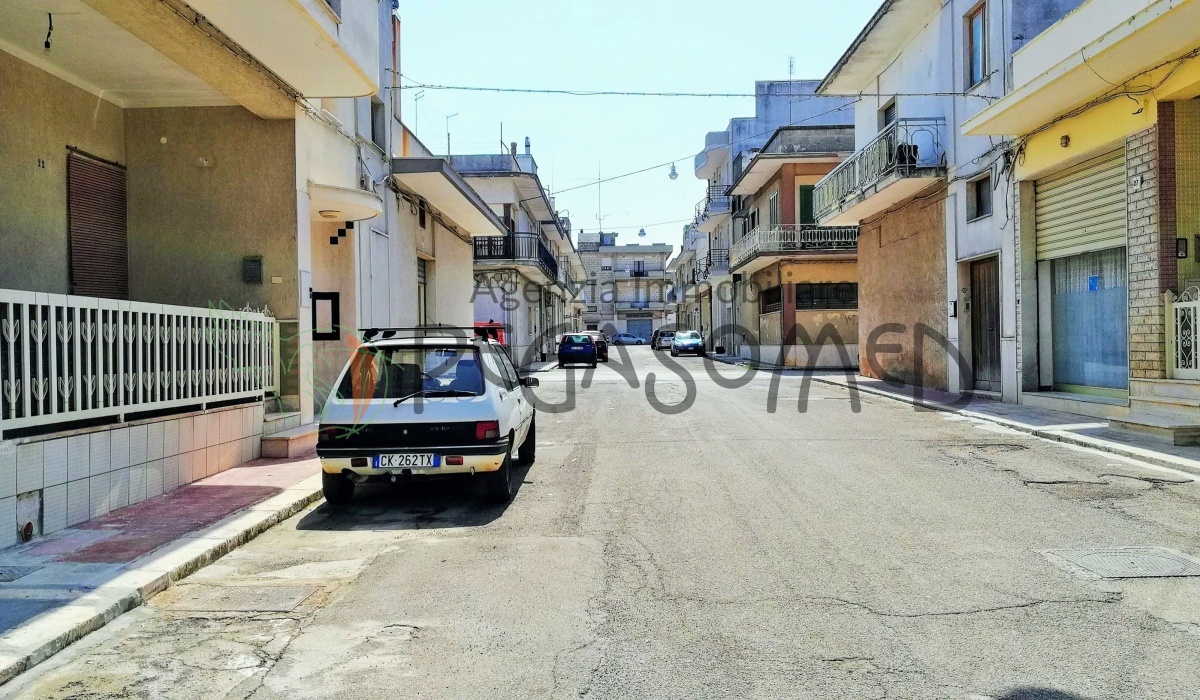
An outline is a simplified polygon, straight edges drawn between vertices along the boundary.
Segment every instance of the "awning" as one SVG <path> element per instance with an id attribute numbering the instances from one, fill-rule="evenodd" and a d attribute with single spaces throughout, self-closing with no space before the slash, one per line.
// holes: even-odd
<path id="1" fill-rule="evenodd" d="M 358 189 L 319 184 L 309 181 L 308 189 L 311 218 L 316 221 L 360 221 L 374 218 L 383 212 L 382 198 L 376 193 Z"/>
<path id="2" fill-rule="evenodd" d="M 766 185 L 785 164 L 812 164 L 824 166 L 805 174 L 824 176 L 835 166 L 845 160 L 846 155 L 833 153 L 825 154 L 769 154 L 759 153 L 741 174 L 738 179 L 728 190 L 728 195 L 753 195 Z"/>
<path id="3" fill-rule="evenodd" d="M 470 236 L 499 236 L 507 233 L 506 227 L 482 199 L 450 165 L 445 159 L 433 157 L 418 157 L 414 158 L 393 158 L 391 162 L 391 173 L 395 184 L 422 197 L 434 208 L 452 221 Z"/>

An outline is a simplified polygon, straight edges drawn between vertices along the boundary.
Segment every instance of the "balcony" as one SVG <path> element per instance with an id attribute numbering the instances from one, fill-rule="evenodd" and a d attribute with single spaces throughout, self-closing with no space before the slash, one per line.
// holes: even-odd
<path id="1" fill-rule="evenodd" d="M 720 281 L 720 278 L 728 277 L 731 273 L 730 262 L 730 250 L 726 248 L 710 248 L 707 257 L 704 262 L 704 278 L 711 282 L 715 282 Z"/>
<path id="2" fill-rule="evenodd" d="M 279 353 L 275 320 L 263 314 L 6 290 L 0 290 L 0 438 L 14 430 L 43 432 L 60 425 L 95 420 L 121 421 L 126 415 L 189 410 L 217 402 L 259 399 L 277 387 Z"/>
<path id="3" fill-rule="evenodd" d="M 919 193 L 934 182 L 946 177 L 944 141 L 945 120 L 940 118 L 917 119 L 901 119 L 889 126 L 872 141 L 831 172 L 817 184 L 814 194 L 814 205 L 817 220 L 824 226 L 856 226 L 859 222 Z"/>
<path id="4" fill-rule="evenodd" d="M 515 267 L 524 274 L 540 284 L 549 285 L 557 283 L 559 279 L 559 265 L 544 240 L 535 234 L 525 233 L 515 233 L 504 236 L 473 238 L 474 258 L 477 268 Z"/>
<path id="5" fill-rule="evenodd" d="M 859 230 L 857 226 L 835 227 L 825 227 L 809 225 L 795 226 L 763 226 L 755 229 L 734 244 L 729 253 L 731 272 L 750 274 L 772 263 L 777 256 L 799 256 L 825 254 L 856 254 Z"/>
<path id="6" fill-rule="evenodd" d="M 665 310 L 666 302 L 663 300 L 636 300 L 634 301 L 618 301 L 615 305 L 615 310 L 620 314 L 642 312 L 648 312 L 661 311 Z"/>
<path id="7" fill-rule="evenodd" d="M 653 268 L 619 268 L 614 271 L 614 277 L 617 279 L 663 279 L 666 274 L 665 270 L 661 267 L 655 267 Z"/>
<path id="8" fill-rule="evenodd" d="M 726 195 L 728 184 L 709 185 L 706 196 L 696 206 L 695 224 L 698 230 L 707 233 L 711 232 L 731 215 L 732 197 Z"/>

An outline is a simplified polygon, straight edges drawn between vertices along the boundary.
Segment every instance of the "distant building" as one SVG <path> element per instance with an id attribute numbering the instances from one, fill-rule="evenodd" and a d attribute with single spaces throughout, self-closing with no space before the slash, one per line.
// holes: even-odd
<path id="1" fill-rule="evenodd" d="M 583 318 L 587 329 L 612 333 L 627 332 L 648 338 L 653 330 L 666 323 L 668 294 L 667 261 L 674 247 L 666 244 L 635 244 L 617 245 L 617 233 L 579 231 L 579 251 L 588 274 L 583 296 L 587 307 Z"/>

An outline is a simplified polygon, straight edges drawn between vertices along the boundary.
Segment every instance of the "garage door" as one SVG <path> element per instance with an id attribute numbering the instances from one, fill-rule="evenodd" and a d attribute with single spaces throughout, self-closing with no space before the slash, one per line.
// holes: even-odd
<path id="1" fill-rule="evenodd" d="M 627 320 L 627 332 L 639 337 L 646 339 L 650 339 L 653 328 L 653 321 L 649 319 L 642 320 Z"/>
<path id="2" fill-rule="evenodd" d="M 1049 177 L 1038 180 L 1036 184 L 1036 204 L 1037 260 L 1047 260 L 1125 246 L 1127 221 L 1126 209 L 1125 160 L 1124 150 L 1120 149 L 1087 161 Z"/>

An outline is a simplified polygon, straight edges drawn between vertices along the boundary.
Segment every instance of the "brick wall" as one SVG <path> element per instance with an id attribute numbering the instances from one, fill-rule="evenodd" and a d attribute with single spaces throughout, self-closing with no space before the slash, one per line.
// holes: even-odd
<path id="1" fill-rule="evenodd" d="M 899 353 L 876 352 L 875 363 L 890 377 L 912 384 L 920 361 L 924 387 L 943 390 L 947 388 L 948 366 L 946 350 L 934 338 L 924 337 L 922 357 L 916 358 L 914 328 L 919 322 L 945 338 L 947 331 L 945 218 L 944 193 L 935 190 L 860 228 L 858 263 L 860 287 L 859 333 L 862 375 L 876 376 L 867 359 L 870 349 L 866 346 L 873 330 L 884 324 L 899 323 L 905 327 L 905 333 L 887 333 L 876 339 L 878 345 L 899 345 Z"/>
<path id="2" fill-rule="evenodd" d="M 1165 379 L 1165 343 L 1162 298 L 1162 292 L 1174 283 L 1174 236 L 1160 229 L 1159 204 L 1160 200 L 1159 163 L 1160 129 L 1154 127 L 1127 138 L 1126 151 L 1128 218 L 1128 235 L 1129 361 L 1131 379 Z M 1141 185 L 1135 188 L 1134 184 L 1140 177 Z M 1165 250 L 1170 245 L 1169 258 Z M 1167 150 L 1173 153 L 1173 145 Z M 1174 137 L 1171 129 L 1172 145 Z"/>

